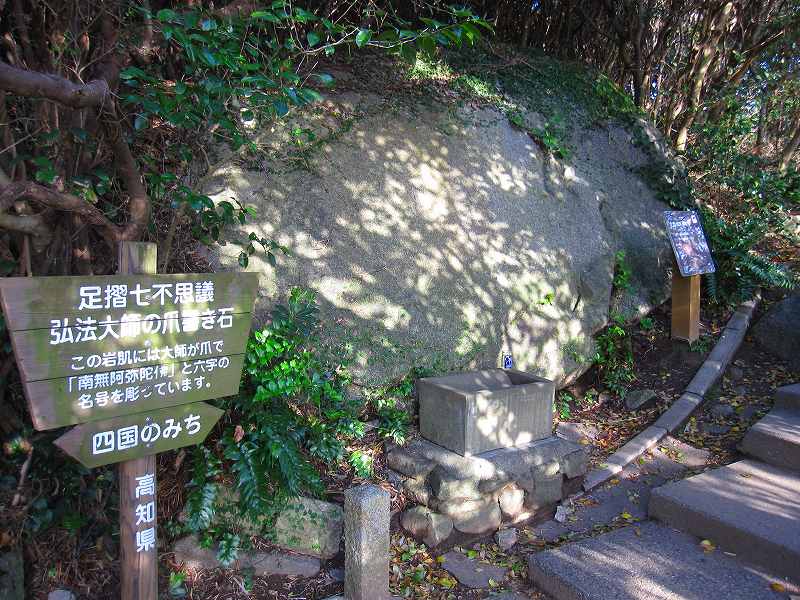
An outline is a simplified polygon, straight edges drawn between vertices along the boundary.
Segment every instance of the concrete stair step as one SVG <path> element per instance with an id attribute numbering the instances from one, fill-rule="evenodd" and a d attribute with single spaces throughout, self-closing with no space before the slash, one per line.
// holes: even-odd
<path id="1" fill-rule="evenodd" d="M 800 411 L 800 384 L 794 384 L 777 388 L 775 399 L 775 408 L 790 409 Z"/>
<path id="2" fill-rule="evenodd" d="M 780 467 L 800 471 L 800 411 L 787 408 L 775 408 L 749 429 L 742 442 L 741 449 L 744 453 L 768 463 Z"/>
<path id="3" fill-rule="evenodd" d="M 529 577 L 532 583 L 557 600 L 705 600 L 716 598 L 731 600 L 767 600 L 787 597 L 771 589 L 770 583 L 779 582 L 792 592 L 790 585 L 717 550 L 706 554 L 701 547 L 699 539 L 655 522 L 647 522 L 638 527 L 632 526 L 532 555 L 529 559 Z"/>
<path id="4" fill-rule="evenodd" d="M 731 552 L 780 576 L 797 577 L 800 569 L 800 473 L 795 472 L 752 460 L 743 460 L 690 478 L 668 484 L 654 490 L 649 501 L 649 515 L 677 529 L 710 540 L 722 550 Z"/>

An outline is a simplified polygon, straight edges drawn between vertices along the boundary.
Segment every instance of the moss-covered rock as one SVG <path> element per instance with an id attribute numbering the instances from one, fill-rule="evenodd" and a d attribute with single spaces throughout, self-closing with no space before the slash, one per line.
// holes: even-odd
<path id="1" fill-rule="evenodd" d="M 443 84 L 433 76 L 396 86 L 392 93 L 333 91 L 326 101 L 264 136 L 264 161 L 229 159 L 215 169 L 203 190 L 218 201 L 233 196 L 259 210 L 254 230 L 291 248 L 293 255 L 280 260 L 276 270 L 254 257 L 249 268 L 261 273 L 261 309 L 281 300 L 291 286 L 305 285 L 318 290 L 329 338 L 354 347 L 361 377 L 373 383 L 398 376 L 414 365 L 436 364 L 443 367 L 497 366 L 504 351 L 512 354 L 515 366 L 565 384 L 588 368 L 593 352 L 592 335 L 606 324 L 611 308 L 634 318 L 667 298 L 670 253 L 662 221 L 663 202 L 638 172 L 658 162 L 659 145 L 640 133 L 633 117 L 621 123 L 613 94 L 586 72 L 576 90 L 569 87 L 570 78 L 552 86 L 548 103 L 524 97 L 530 87 L 510 85 L 514 73 L 503 72 L 492 82 L 479 85 L 459 77 Z M 632 270 L 631 285 L 621 298 L 611 298 L 615 253 L 623 249 Z M 285 144 L 298 129 L 306 131 L 300 149 L 287 154 Z M 344 87 L 364 88 L 363 80 L 345 72 L 335 74 Z M 239 248 L 232 247 L 218 258 L 221 264 L 234 266 Z M 541 139 L 549 130 L 566 159 Z M 584 72 L 572 64 L 566 74 Z M 544 58 L 535 65 L 546 73 Z"/>

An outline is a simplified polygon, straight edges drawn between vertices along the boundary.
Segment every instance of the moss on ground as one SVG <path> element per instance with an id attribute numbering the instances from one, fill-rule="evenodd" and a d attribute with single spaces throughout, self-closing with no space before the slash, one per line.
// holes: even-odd
<path id="1" fill-rule="evenodd" d="M 612 120 L 628 124 L 642 115 L 628 95 L 606 76 L 578 63 L 562 61 L 535 51 L 525 51 L 498 46 L 499 50 L 490 51 L 487 46 L 445 54 L 440 60 L 430 60 L 420 56 L 413 65 L 407 68 L 406 76 L 420 83 L 446 83 L 451 90 L 468 98 L 489 103 L 506 113 L 514 124 L 521 124 L 514 117 L 524 111 L 535 111 L 545 119 L 545 126 L 553 135 L 565 137 L 577 124 L 583 127 L 604 124 Z"/>

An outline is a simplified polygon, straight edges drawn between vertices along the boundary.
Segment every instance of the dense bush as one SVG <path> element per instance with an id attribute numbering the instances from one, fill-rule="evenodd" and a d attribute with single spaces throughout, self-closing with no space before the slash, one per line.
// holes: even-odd
<path id="1" fill-rule="evenodd" d="M 268 526 L 287 501 L 299 495 L 319 496 L 324 492 L 320 469 L 350 466 L 358 478 L 371 476 L 372 456 L 360 448 L 348 449 L 348 445 L 364 436 L 364 424 L 360 417 L 365 410 L 375 411 L 380 420 L 379 435 L 398 441 L 404 440 L 408 414 L 397 407 L 397 399 L 411 395 L 415 372 L 386 388 L 369 390 L 364 399 L 355 399 L 346 389 L 350 382 L 345 349 L 324 347 L 320 339 L 319 311 L 314 294 L 306 289 L 294 288 L 286 305 L 279 305 L 271 312 L 269 324 L 253 334 L 247 348 L 241 393 L 225 402 L 229 417 L 215 448 L 203 447 L 196 450 L 188 500 L 186 525 L 189 530 L 202 533 L 206 542 L 219 541 L 219 558 L 225 562 L 234 559 L 237 547 L 246 542 L 230 524 L 216 518 L 221 505 L 225 511 L 235 507 L 237 516 L 264 527 L 264 533 L 269 535 Z M 224 491 L 219 477 L 224 472 L 232 476 L 234 495 Z"/>
<path id="2" fill-rule="evenodd" d="M 595 355 L 593 361 L 598 370 L 599 377 L 605 387 L 619 397 L 624 397 L 627 391 L 627 387 L 635 378 L 633 354 L 630 335 L 627 329 L 624 317 L 617 313 L 611 313 L 609 325 L 595 337 L 596 345 Z"/>
<path id="3" fill-rule="evenodd" d="M 240 264 L 246 266 L 252 254 L 263 249 L 269 262 L 286 249 L 256 233 L 237 235 L 253 212 L 234 199 L 215 202 L 200 192 L 202 178 L 211 170 L 215 146 L 223 144 L 252 160 L 260 156 L 255 134 L 295 109 L 317 101 L 334 79 L 320 67 L 344 49 L 378 48 L 414 63 L 417 53 L 433 55 L 440 46 L 457 47 L 474 43 L 491 27 L 468 9 L 438 5 L 408 12 L 389 3 L 383 9 L 370 2 L 350 3 L 348 7 L 310 2 L 303 5 L 282 0 L 264 3 L 218 2 L 49 2 L 23 0 L 0 4 L 0 34 L 7 40 L 0 58 L 0 166 L 0 258 L 11 257 L 36 274 L 107 273 L 113 269 L 116 242 L 145 239 L 157 242 L 163 268 L 171 262 L 176 244 L 193 239 L 209 244 L 227 240 L 241 244 Z M 3 231 L 29 235 L 32 242 L 28 256 L 15 236 L 3 236 Z M 11 205 L 18 205 L 26 217 L 7 211 Z"/>
<path id="4" fill-rule="evenodd" d="M 696 177 L 700 182 L 696 189 L 704 201 L 700 211 L 705 231 L 715 259 L 716 271 L 705 279 L 708 295 L 713 302 L 722 305 L 734 304 L 750 297 L 758 287 L 794 288 L 797 278 L 786 266 L 779 264 L 768 246 L 768 238 L 781 239 L 788 210 L 800 204 L 800 175 L 793 168 L 783 173 L 774 163 L 743 149 L 742 142 L 757 126 L 757 116 L 733 99 L 729 99 L 727 116 L 717 122 L 698 126 L 687 156 Z"/>
<path id="5" fill-rule="evenodd" d="M 716 272 L 706 275 L 706 286 L 711 300 L 717 304 L 732 305 L 752 297 L 759 287 L 772 287 L 792 289 L 796 286 L 796 277 L 787 267 L 774 261 L 767 252 L 758 249 L 770 229 L 770 221 L 774 218 L 765 209 L 730 221 L 716 216 L 708 209 L 704 207 L 701 211 L 705 231 L 714 254 Z"/>

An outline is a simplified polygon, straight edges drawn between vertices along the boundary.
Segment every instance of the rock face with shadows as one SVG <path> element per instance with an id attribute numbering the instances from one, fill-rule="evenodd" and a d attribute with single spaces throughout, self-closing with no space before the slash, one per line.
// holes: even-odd
<path id="1" fill-rule="evenodd" d="M 773 305 L 754 327 L 753 332 L 758 342 L 768 350 L 789 363 L 793 370 L 800 372 L 800 321 L 798 317 L 800 313 L 800 293 L 796 293 L 789 296 Z"/>
<path id="2" fill-rule="evenodd" d="M 364 350 L 362 375 L 372 382 L 385 381 L 437 357 L 452 365 L 497 366 L 504 351 L 512 353 L 515 367 L 565 385 L 586 369 L 593 352 L 592 335 L 607 323 L 610 307 L 629 315 L 642 314 L 666 298 L 670 255 L 661 215 L 668 208 L 636 173 L 650 165 L 659 147 L 655 130 L 642 123 L 646 135 L 635 134 L 619 125 L 585 128 L 575 123 L 567 143 L 572 150 L 569 160 L 559 160 L 545 153 L 526 132 L 514 127 L 498 109 L 439 104 L 434 98 L 424 102 L 396 94 L 390 98 L 333 92 L 325 102 L 265 134 L 264 145 L 275 149 L 292 146 L 288 133 L 295 125 L 313 130 L 319 142 L 312 150 L 291 156 L 247 163 L 234 158 L 219 161 L 202 188 L 215 202 L 234 198 L 257 209 L 259 216 L 242 230 L 273 238 L 293 250 L 291 257 L 280 257 L 275 270 L 256 253 L 248 266 L 261 276 L 260 311 L 287 297 L 289 288 L 302 284 L 318 291 L 328 335 Z M 624 250 L 632 273 L 631 287 L 622 298 L 611 299 L 616 252 Z M 228 244 L 213 261 L 218 268 L 235 268 L 240 247 Z M 393 351 L 384 359 L 387 340 Z M 542 120 L 532 111 L 527 120 Z"/>

